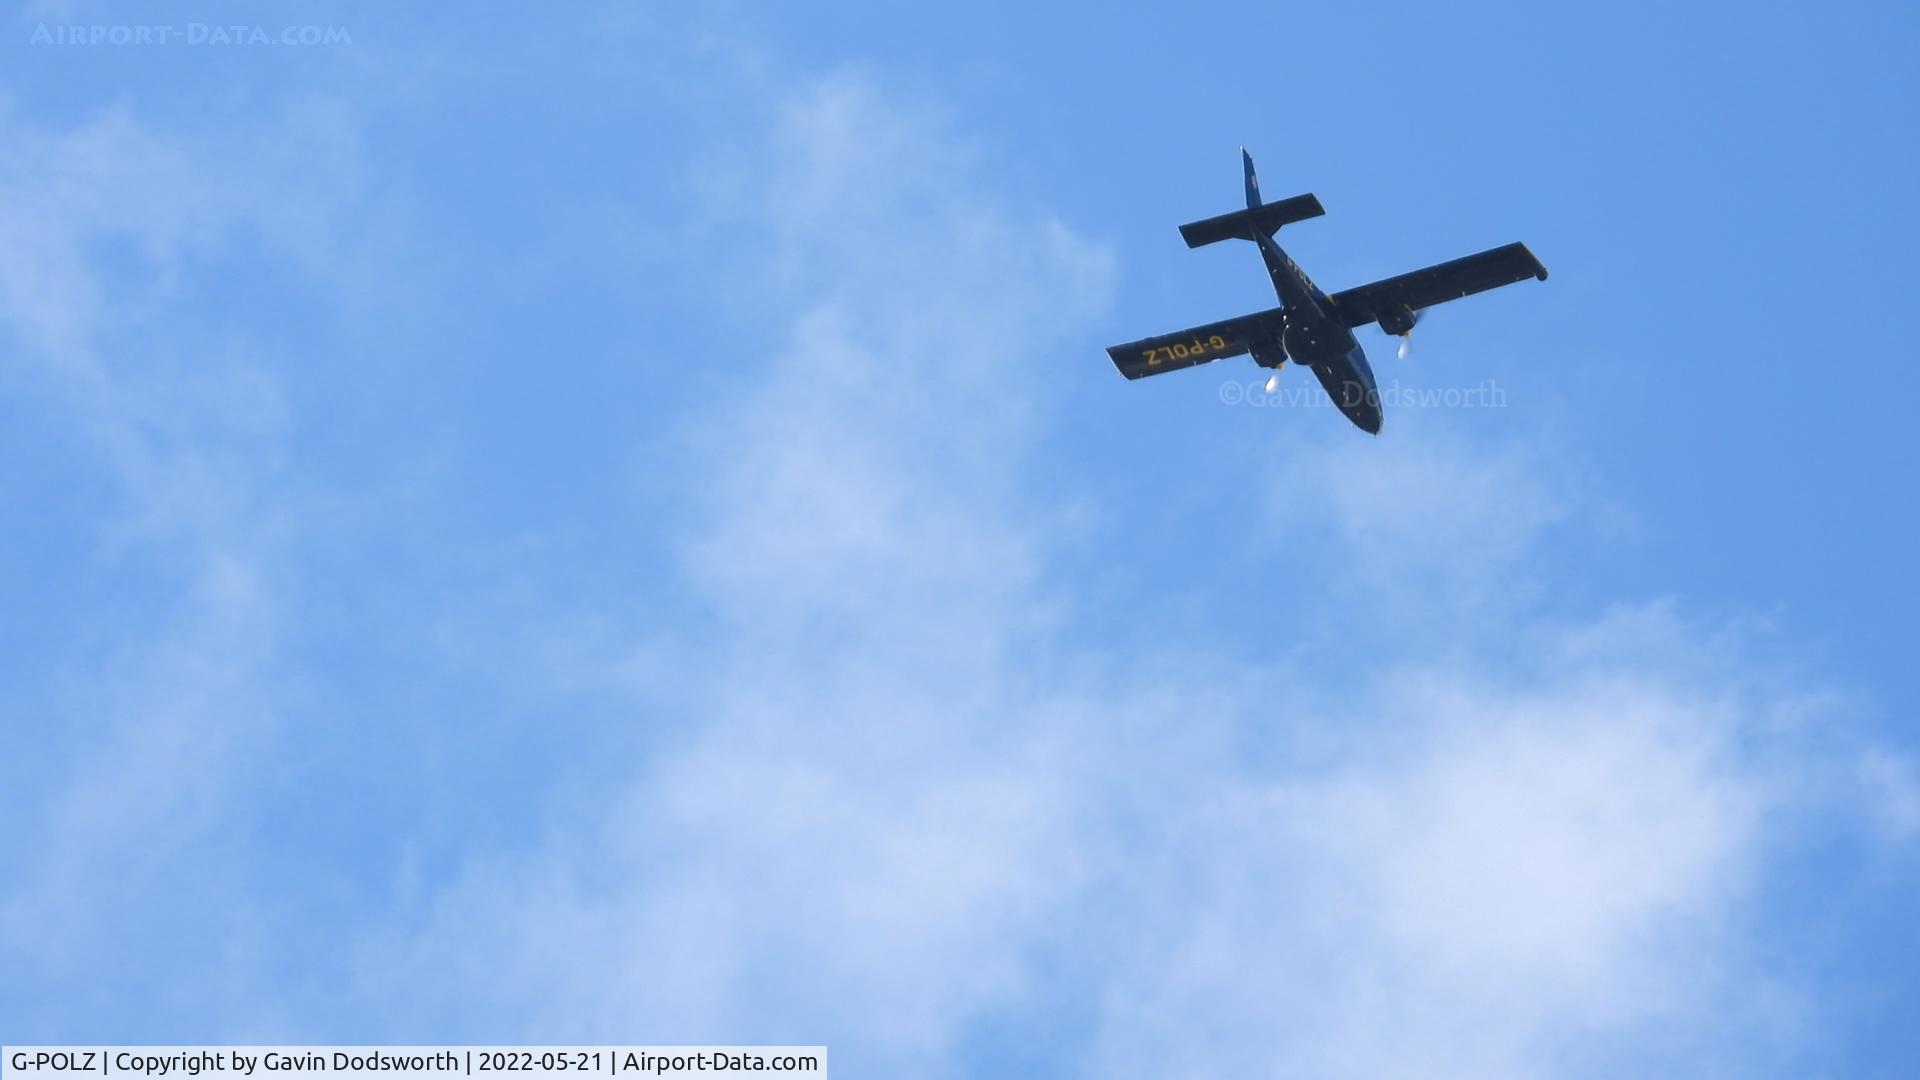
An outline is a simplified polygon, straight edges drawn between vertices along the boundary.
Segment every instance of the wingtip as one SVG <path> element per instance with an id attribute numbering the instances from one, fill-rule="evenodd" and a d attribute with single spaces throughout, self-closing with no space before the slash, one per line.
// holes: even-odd
<path id="1" fill-rule="evenodd" d="M 1532 262 L 1535 268 L 1535 278 L 1540 281 L 1545 281 L 1548 277 L 1548 272 L 1545 266 L 1524 242 L 1516 242 L 1519 249 L 1524 252 Z"/>

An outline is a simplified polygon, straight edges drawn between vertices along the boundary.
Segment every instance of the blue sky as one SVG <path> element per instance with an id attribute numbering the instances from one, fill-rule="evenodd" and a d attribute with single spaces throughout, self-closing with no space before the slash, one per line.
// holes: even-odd
<path id="1" fill-rule="evenodd" d="M 422 14 L 392 5 L 34 4 L 12 11 L 0 80 L 0 758 L 0 1037 L 10 1042 L 828 1042 L 837 1075 L 1908 1075 L 1920 1057 L 1904 1007 L 1920 990 L 1920 747 L 1913 730 L 1911 478 L 1914 14 L 1891 3 L 1788 13 L 1709 4 L 1545 13 L 1533 5 L 1096 7 L 713 4 Z M 1185 250 L 1173 226 L 1234 207 L 1244 143 L 1270 196 L 1316 191 L 1329 215 L 1287 230 L 1290 252 L 1329 289 L 1523 238 L 1553 276 L 1437 310 L 1409 359 L 1364 335 L 1384 384 L 1501 390 L 1502 408 L 1391 408 L 1376 440 L 1324 409 L 1227 403 L 1258 377 L 1244 360 L 1128 385 L 1103 346 L 1271 304 L 1250 250 Z M 34 45 L 36 28 L 150 24 L 344 27 L 336 45 Z"/>

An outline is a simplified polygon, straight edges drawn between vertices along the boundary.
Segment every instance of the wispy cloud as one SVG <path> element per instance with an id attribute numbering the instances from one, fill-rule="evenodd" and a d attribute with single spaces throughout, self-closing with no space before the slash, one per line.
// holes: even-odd
<path id="1" fill-rule="evenodd" d="M 250 825 L 245 796 L 260 776 L 253 763 L 270 758 L 278 702 L 292 678 L 279 651 L 291 507 L 278 483 L 288 415 L 279 384 L 247 338 L 196 323 L 187 282 L 239 234 L 264 239 L 300 260 L 324 251 L 329 195 L 351 197 L 335 123 L 312 123 L 306 136 L 282 142 L 178 137 L 146 129 L 127 108 L 108 109 L 63 132 L 41 129 L 10 113 L 0 117 L 0 133 L 19 150 L 0 173 L 0 315 L 10 387 L 45 410 L 39 421 L 72 450 L 28 466 L 61 474 L 51 502 L 16 508 L 9 527 L 73 536 L 60 567 L 31 565 L 37 546 L 9 550 L 15 580 L 58 583 L 9 614 L 44 644 L 12 662 L 12 689 L 25 714 L 10 719 L 7 742 L 45 766 L 8 792 L 5 850 L 15 871 L 0 901 L 0 955 L 47 993 L 9 998 L 24 1016 L 62 1031 L 58 1003 L 106 959 L 135 949 L 160 961 L 127 979 L 152 991 L 172 954 L 207 954 L 206 990 L 240 994 L 226 950 L 246 951 Z"/>
<path id="2" fill-rule="evenodd" d="M 577 778 L 503 766 L 495 799 L 525 810 L 523 828 L 422 839 L 383 819 L 349 835 L 383 857 L 310 875 L 390 873 L 389 904 L 314 919 L 271 881 L 256 773 L 289 688 L 341 676 L 288 641 L 305 564 L 286 531 L 317 516 L 279 487 L 276 456 L 305 405 L 239 353 L 218 378 L 143 380 L 101 339 L 236 230 L 258 230 L 288 259 L 332 260 L 336 201 L 358 190 L 354 126 L 326 110 L 318 145 L 263 157 L 156 135 L 113 113 L 65 136 L 16 130 L 45 151 L 7 178 L 17 211 L 0 211 L 0 314 L 119 487 L 126 548 L 170 552 L 154 601 L 104 649 L 67 656 L 55 722 L 73 729 L 51 778 L 7 803 L 16 875 L 3 906 L 5 956 L 46 975 L 86 951 L 122 948 L 126 988 L 174 987 L 154 1011 L 239 1037 L 828 1041 L 848 1075 L 965 1074 L 1023 1014 L 1050 1042 L 1030 1056 L 1068 1075 L 1536 1075 L 1608 1069 L 1647 1045 L 1706 1044 L 1727 1055 L 1798 1006 L 1797 988 L 1771 972 L 1744 916 L 1808 801 L 1830 798 L 1850 828 L 1878 812 L 1883 843 L 1911 843 L 1911 764 L 1889 747 L 1833 753 L 1783 720 L 1820 696 L 1789 678 L 1757 678 L 1744 632 L 1629 599 L 1582 619 L 1536 615 L 1537 552 L 1590 510 L 1548 448 L 1435 426 L 1401 442 L 1326 442 L 1296 458 L 1264 524 L 1306 597 L 1360 598 L 1354 618 L 1445 632 L 1450 647 L 1366 653 L 1339 639 L 1259 665 L 1260 645 L 1196 635 L 1141 655 L 1140 634 L 1087 623 L 1072 586 L 1120 545 L 1061 544 L 1043 473 L 1048 417 L 1026 378 L 1074 347 L 1109 299 L 1115 261 L 1094 238 L 995 190 L 989 148 L 953 120 L 856 75 L 754 84 L 731 145 L 694 157 L 715 252 L 698 272 L 754 284 L 755 323 L 710 331 L 750 388 L 688 416 L 646 470 L 679 477 L 660 522 L 691 617 L 677 621 L 615 593 L 596 606 L 517 576 L 504 614 L 466 597 L 414 596 L 397 636 L 459 638 L 459 670 L 427 648 L 402 656 L 403 682 L 477 682 L 542 704 L 514 739 L 435 699 L 363 750 L 329 727 L 306 746 L 398 762 L 396 785 L 451 785 L 434 759 L 457 739 L 499 758 L 538 738 L 568 743 Z M 582 685 L 611 696 L 629 739 L 590 730 L 567 715 Z M 103 237 L 129 242 L 144 259 L 136 288 L 114 282 L 93 248 Z M 72 997 L 35 1004 L 37 1031 L 72 1031 Z M 447 536 L 434 556 L 467 557 L 500 537 Z M 1821 786 L 1837 771 L 1863 778 L 1872 805 Z M 1317 630 L 1280 613 L 1269 635 L 1282 645 Z M 778 343 L 759 358 L 737 339 Z"/>
<path id="3" fill-rule="evenodd" d="M 1761 881 L 1785 785 L 1779 757 L 1748 751 L 1770 706 L 1725 647 L 1660 604 L 1547 627 L 1509 589 L 1577 499 L 1525 443 L 1491 451 L 1444 430 L 1401 456 L 1292 470 L 1279 534 L 1330 527 L 1339 553 L 1329 583 L 1395 596 L 1405 618 L 1481 626 L 1442 661 L 1322 653 L 1334 666 L 1277 665 L 1222 684 L 1227 643 L 1181 642 L 1200 662 L 1183 672 L 1115 653 L 1057 609 L 1059 559 L 1032 499 L 1036 415 L 1018 375 L 1047 358 L 1048 334 L 1099 309 L 1110 260 L 1043 214 L 1002 207 L 938 120 L 856 78 L 805 86 L 778 111 L 754 160 L 770 218 L 750 220 L 775 242 L 761 271 L 786 282 L 789 330 L 746 398 L 701 415 L 682 466 L 695 496 L 683 564 L 721 621 L 672 671 L 653 671 L 692 720 L 643 761 L 607 807 L 568 815 L 543 850 L 476 857 L 426 921 L 376 937 L 364 960 L 370 992 L 385 999 L 453 971 L 490 989 L 414 1006 L 404 1023 L 547 1038 L 630 1033 L 633 1016 L 677 1038 L 826 1039 L 855 1074 L 964 1072 L 977 1025 L 1010 1009 L 1059 1010 L 1057 1066 L 1109 1075 L 1537 1075 L 1607 1058 L 1615 1039 L 1757 1025 L 1776 997 L 1737 986 L 1755 963 L 1737 913 Z M 1645 661 L 1637 648 L 1651 635 L 1714 658 L 1687 666 Z"/>

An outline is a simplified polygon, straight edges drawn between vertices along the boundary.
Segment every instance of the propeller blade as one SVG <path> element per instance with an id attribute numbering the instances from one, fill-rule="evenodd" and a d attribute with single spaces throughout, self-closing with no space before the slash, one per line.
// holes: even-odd
<path id="1" fill-rule="evenodd" d="M 1411 342 L 1412 328 L 1417 325 L 1424 317 L 1428 309 L 1422 308 L 1411 311 L 1412 322 L 1406 333 L 1399 335 L 1400 341 L 1397 351 L 1398 359 L 1404 359 L 1412 353 Z"/>

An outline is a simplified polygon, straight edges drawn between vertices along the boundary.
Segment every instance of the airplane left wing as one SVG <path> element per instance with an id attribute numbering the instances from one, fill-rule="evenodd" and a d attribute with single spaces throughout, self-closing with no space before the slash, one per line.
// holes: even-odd
<path id="1" fill-rule="evenodd" d="M 1531 278 L 1546 280 L 1547 270 L 1522 242 L 1511 244 L 1340 292 L 1330 296 L 1337 313 L 1349 327 L 1360 327 L 1400 308 L 1415 310 Z"/>
<path id="2" fill-rule="evenodd" d="M 1281 356 L 1279 338 L 1284 325 L 1282 308 L 1269 310 L 1108 348 L 1109 355 L 1120 372 L 1131 380 L 1189 367 L 1254 351 L 1257 359 L 1264 355 Z"/>

